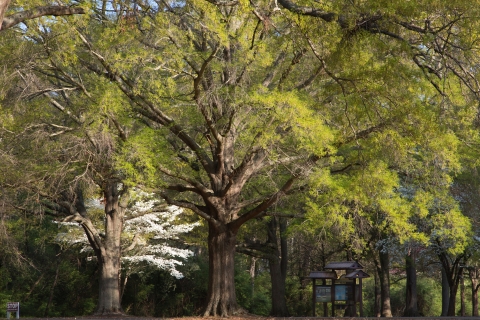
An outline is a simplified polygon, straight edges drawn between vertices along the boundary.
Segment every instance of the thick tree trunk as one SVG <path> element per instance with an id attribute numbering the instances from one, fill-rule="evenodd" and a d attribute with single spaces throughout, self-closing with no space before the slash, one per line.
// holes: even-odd
<path id="1" fill-rule="evenodd" d="M 458 286 L 459 286 L 458 282 L 455 282 L 454 284 L 450 286 L 449 291 L 449 300 L 448 311 L 447 316 L 455 316 L 456 314 L 456 307 L 455 309 L 457 290 L 458 292 Z"/>
<path id="2" fill-rule="evenodd" d="M 119 265 L 119 261 L 114 257 L 108 256 L 104 257 L 100 267 L 101 269 L 99 288 L 99 296 L 98 305 L 97 309 L 96 314 L 114 314 L 123 312 L 120 303 Z"/>
<path id="3" fill-rule="evenodd" d="M 272 306 L 271 315 L 278 317 L 284 317 L 288 315 L 286 304 L 285 295 L 285 283 L 283 274 L 281 272 L 280 262 L 279 259 L 270 259 L 269 262 L 270 273 L 272 286 L 271 299 L 272 297 Z"/>
<path id="4" fill-rule="evenodd" d="M 123 313 L 120 297 L 120 278 L 121 256 L 121 235 L 123 224 L 123 209 L 119 203 L 119 197 L 116 183 L 113 183 L 105 188 L 105 235 L 102 248 L 99 251 L 99 267 L 101 271 L 100 275 L 99 290 L 99 299 L 96 314 L 103 314 L 101 315 Z"/>
<path id="5" fill-rule="evenodd" d="M 66 222 L 73 221 L 80 223 L 84 230 L 89 242 L 96 254 L 98 261 L 98 266 L 100 271 L 99 286 L 99 295 L 97 309 L 95 313 L 101 315 L 118 314 L 123 312 L 121 307 L 120 292 L 120 270 L 121 248 L 121 235 L 123 224 L 124 213 L 126 204 L 120 204 L 120 194 L 125 192 L 120 190 L 118 181 L 108 181 L 102 186 L 104 193 L 105 208 L 104 225 L 105 233 L 103 238 L 88 217 L 86 208 L 84 202 L 82 190 L 78 190 L 76 195 L 75 204 L 78 214 L 73 215 L 65 219 Z"/>
<path id="6" fill-rule="evenodd" d="M 383 317 L 392 317 L 391 305 L 390 301 L 390 297 L 389 266 L 389 256 L 388 252 L 383 252 L 380 249 L 379 254 L 380 266 L 379 273 L 381 293 L 381 297 L 382 301 L 381 303 L 382 309 L 381 313 Z"/>
<path id="7" fill-rule="evenodd" d="M 406 305 L 404 315 L 406 317 L 415 317 L 419 316 L 418 311 L 417 283 L 416 270 L 416 262 L 415 264 L 416 255 L 412 249 L 406 257 Z"/>
<path id="8" fill-rule="evenodd" d="M 234 262 L 236 239 L 236 233 L 229 229 L 228 226 L 224 226 L 223 230 L 219 230 L 211 223 L 209 223 L 208 247 L 209 251 L 209 279 L 207 303 L 207 307 L 203 316 L 219 316 L 226 317 L 241 312 L 236 300 L 235 286 L 234 279 Z"/>

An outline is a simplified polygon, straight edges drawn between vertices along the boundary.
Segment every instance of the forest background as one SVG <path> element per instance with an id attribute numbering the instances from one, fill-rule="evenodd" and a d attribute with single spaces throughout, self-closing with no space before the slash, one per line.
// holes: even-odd
<path id="1" fill-rule="evenodd" d="M 365 281 L 364 296 L 366 316 L 478 315 L 478 294 L 480 274 L 478 210 L 480 203 L 478 176 L 479 128 L 479 4 L 471 1 L 289 1 L 203 0 L 1 1 L 0 62 L 0 304 L 20 300 L 23 316 L 63 316 L 125 313 L 145 316 L 230 315 L 245 311 L 259 315 L 302 316 L 311 314 L 311 283 L 307 277 L 310 271 L 323 269 L 327 262 L 340 260 L 359 261 L 372 277 Z"/>

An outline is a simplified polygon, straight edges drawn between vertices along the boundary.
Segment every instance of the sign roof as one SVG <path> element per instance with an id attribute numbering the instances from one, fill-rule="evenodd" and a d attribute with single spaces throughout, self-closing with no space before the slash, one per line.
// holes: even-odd
<path id="1" fill-rule="evenodd" d="M 363 266 L 358 263 L 359 262 L 353 261 L 344 261 L 342 262 L 334 262 L 328 263 L 325 267 L 325 269 L 330 269 L 334 270 L 343 269 L 363 269 Z"/>

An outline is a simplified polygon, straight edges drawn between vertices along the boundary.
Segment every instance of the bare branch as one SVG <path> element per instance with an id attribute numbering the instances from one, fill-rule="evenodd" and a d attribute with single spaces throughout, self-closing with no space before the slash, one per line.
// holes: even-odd
<path id="1" fill-rule="evenodd" d="M 213 190 L 207 188 L 199 182 L 194 180 L 187 177 L 182 176 L 162 167 L 159 167 L 159 170 L 167 175 L 172 177 L 178 179 L 182 180 L 188 183 L 196 189 L 198 190 L 198 193 L 205 197 L 205 198 L 209 196 L 213 195 Z M 175 186 L 171 186 L 172 188 Z M 185 188 L 187 188 L 186 185 Z"/>
<path id="2" fill-rule="evenodd" d="M 165 193 L 164 193 L 159 194 L 163 197 L 168 204 L 177 206 L 178 207 L 186 208 L 191 210 L 196 214 L 208 221 L 208 222 L 213 224 L 216 228 L 221 228 L 222 224 L 204 211 L 199 206 L 187 201 L 180 201 L 174 200 L 171 198 Z"/>

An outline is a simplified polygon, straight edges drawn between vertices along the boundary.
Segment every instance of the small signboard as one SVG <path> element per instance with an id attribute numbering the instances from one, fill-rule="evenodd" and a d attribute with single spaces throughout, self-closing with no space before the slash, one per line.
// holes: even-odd
<path id="1" fill-rule="evenodd" d="M 15 312 L 16 314 L 16 319 L 19 319 L 19 302 L 7 302 L 7 319 L 9 319 L 12 312 Z"/>
<path id="2" fill-rule="evenodd" d="M 335 300 L 338 301 L 344 301 L 353 300 L 353 287 L 349 285 L 342 284 L 338 284 L 336 285 L 335 286 Z"/>
<path id="3" fill-rule="evenodd" d="M 316 286 L 316 301 L 319 302 L 331 302 L 331 286 Z"/>

